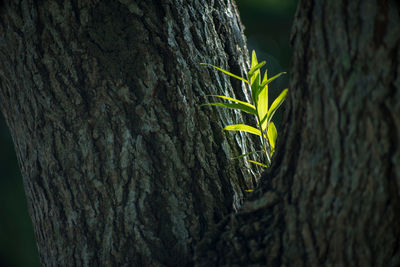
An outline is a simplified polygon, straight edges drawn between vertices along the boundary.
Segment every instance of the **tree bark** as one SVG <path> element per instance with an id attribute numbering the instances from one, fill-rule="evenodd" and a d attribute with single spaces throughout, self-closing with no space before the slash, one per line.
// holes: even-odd
<path id="1" fill-rule="evenodd" d="M 292 33 L 294 51 L 284 133 L 278 137 L 277 155 L 273 160 L 273 165 L 262 178 L 259 190 L 254 193 L 251 201 L 246 202 L 239 213 L 224 219 L 213 232 L 208 234 L 196 251 L 197 266 L 215 265 L 228 266 L 259 265 L 276 266 L 400 266 L 400 110 L 400 9 L 398 1 L 359 0 L 355 1 L 300 0 Z"/>
<path id="2" fill-rule="evenodd" d="M 243 30 L 234 2 L 197 0 L 184 3 L 178 0 L 164 1 L 61 1 L 5 0 L 0 7 L 0 105 L 14 141 L 33 223 L 42 266 L 181 266 L 190 263 L 195 245 L 214 224 L 240 206 L 245 189 L 254 187 L 260 170 L 253 171 L 241 161 L 230 161 L 231 157 L 254 149 L 246 135 L 223 134 L 222 127 L 225 122 L 236 122 L 242 119 L 239 113 L 199 106 L 207 101 L 205 94 L 233 95 L 239 98 L 249 98 L 246 89 L 238 82 L 232 87 L 227 77 L 210 69 L 198 66 L 200 62 L 213 63 L 243 76 L 248 60 Z"/>

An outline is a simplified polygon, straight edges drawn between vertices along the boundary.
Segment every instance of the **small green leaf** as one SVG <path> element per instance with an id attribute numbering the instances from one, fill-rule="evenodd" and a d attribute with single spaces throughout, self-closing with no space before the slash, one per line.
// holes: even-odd
<path id="1" fill-rule="evenodd" d="M 278 74 L 269 79 L 266 79 L 264 75 L 263 83 L 262 81 L 261 87 L 263 87 L 267 85 L 277 78 L 284 74 L 286 74 L 286 72 L 282 72 Z"/>
<path id="2" fill-rule="evenodd" d="M 259 165 L 265 168 L 269 168 L 268 167 L 267 165 L 256 161 L 250 160 L 248 160 L 248 162 L 252 162 L 251 163 Z"/>
<path id="3" fill-rule="evenodd" d="M 284 89 L 279 96 L 275 99 L 270 108 L 268 111 L 267 116 L 267 122 L 268 124 L 271 120 L 276 111 L 279 107 L 284 101 L 288 92 L 288 89 Z"/>
<path id="4" fill-rule="evenodd" d="M 259 150 L 261 151 L 254 151 L 243 154 L 236 157 L 230 158 L 233 159 L 239 159 L 252 154 L 257 153 L 262 153 L 266 152 L 263 150 Z"/>
<path id="5" fill-rule="evenodd" d="M 253 102 L 257 105 L 258 98 L 257 97 L 259 93 L 260 87 L 260 74 L 259 72 L 252 76 L 251 81 L 251 91 Z M 254 77 L 255 75 L 255 79 Z"/>
<path id="6" fill-rule="evenodd" d="M 250 69 L 248 73 L 249 76 L 253 75 L 254 72 L 258 70 L 266 64 L 266 61 L 263 61 L 259 63 Z"/>
<path id="7" fill-rule="evenodd" d="M 258 64 L 258 63 L 255 50 L 253 50 L 252 53 L 251 68 L 252 68 Z"/>
<path id="8" fill-rule="evenodd" d="M 251 126 L 243 124 L 236 124 L 234 125 L 229 125 L 224 128 L 224 130 L 233 131 L 242 131 L 250 133 L 261 136 L 261 131 Z"/>
<path id="9" fill-rule="evenodd" d="M 260 124 L 261 124 L 261 128 L 264 132 L 267 128 L 267 120 L 266 120 L 268 112 L 268 89 L 264 88 L 258 96 L 258 100 L 257 105 L 258 115 L 261 121 Z"/>
<path id="10" fill-rule="evenodd" d="M 210 106 L 208 105 L 223 107 L 227 108 L 236 109 L 255 115 L 256 115 L 256 111 L 255 109 L 242 104 L 232 103 L 206 103 L 208 104 L 203 104 L 200 106 Z"/>
<path id="11" fill-rule="evenodd" d="M 268 70 L 266 69 L 263 79 L 261 84 L 264 84 L 264 82 L 268 80 L 268 75 L 267 74 Z M 265 85 L 262 86 L 264 87 Z"/>
<path id="12" fill-rule="evenodd" d="M 249 83 L 250 82 L 245 79 L 241 77 L 231 73 L 223 69 L 213 65 L 206 63 L 200 63 L 200 65 L 205 65 L 210 66 L 226 74 L 235 78 L 243 81 L 249 84 Z"/>
<path id="13" fill-rule="evenodd" d="M 268 84 L 264 86 L 260 86 L 260 88 L 261 88 L 256 97 L 258 98 L 257 103 L 257 109 L 258 115 L 261 121 L 260 123 L 261 127 L 262 130 L 265 131 L 267 126 L 267 120 L 265 119 L 268 112 Z M 263 79 L 266 80 L 267 78 L 267 71 L 266 71 Z"/>
<path id="14" fill-rule="evenodd" d="M 255 111 L 255 107 L 249 103 L 235 99 L 230 97 L 219 95 L 207 95 L 205 96 L 212 97 L 216 97 L 228 100 L 242 104 L 248 106 L 248 107 L 254 109 Z"/>
<path id="15" fill-rule="evenodd" d="M 276 140 L 277 136 L 277 130 L 273 122 L 271 121 L 268 126 L 268 132 L 267 130 L 268 140 L 270 145 L 272 149 L 273 152 L 275 149 Z"/>
<path id="16" fill-rule="evenodd" d="M 253 86 L 254 82 L 257 78 L 258 80 L 257 86 L 261 82 L 260 71 L 261 70 L 257 69 L 251 75 L 247 75 L 249 76 L 249 81 L 252 88 Z M 255 68 L 258 64 L 258 63 L 255 51 L 253 49 L 252 54 L 251 69 Z M 258 90 L 258 87 L 257 88 Z M 253 89 L 252 90 L 253 92 Z M 254 98 L 254 95 L 253 96 Z"/>

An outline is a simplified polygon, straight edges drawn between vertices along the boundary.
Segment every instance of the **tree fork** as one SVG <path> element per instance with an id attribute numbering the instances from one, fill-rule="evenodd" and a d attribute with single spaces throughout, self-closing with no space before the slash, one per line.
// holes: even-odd
<path id="1" fill-rule="evenodd" d="M 214 265 L 229 266 L 237 265 L 292 266 L 400 266 L 400 260 L 400 115 L 400 75 L 398 67 L 400 63 L 400 9 L 398 1 L 321 1 L 305 0 L 299 2 L 293 29 L 292 40 L 294 51 L 285 122 L 285 128 L 278 138 L 277 155 L 273 160 L 272 166 L 262 178 L 259 190 L 255 192 L 252 200 L 245 203 L 240 212 L 224 220 L 216 232 L 207 234 L 196 251 L 196 262 L 198 266 Z"/>

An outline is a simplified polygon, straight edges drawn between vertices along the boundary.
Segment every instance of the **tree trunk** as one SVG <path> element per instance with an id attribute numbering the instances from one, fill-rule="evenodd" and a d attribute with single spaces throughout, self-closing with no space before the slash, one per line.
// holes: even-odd
<path id="1" fill-rule="evenodd" d="M 207 101 L 205 94 L 235 95 L 239 98 L 248 98 L 247 92 L 240 83 L 235 83 L 234 90 L 226 76 L 201 66 L 200 62 L 213 63 L 240 75 L 248 62 L 246 45 L 235 5 L 231 0 L 221 1 L 194 0 L 184 4 L 179 0 L 163 1 L 61 1 L 5 0 L 0 8 L 0 105 L 13 138 L 23 178 L 42 266 L 158 266 L 162 265 L 181 266 L 191 261 L 195 244 L 219 220 L 239 207 L 243 198 L 244 189 L 255 186 L 258 170 L 253 171 L 241 161 L 228 160 L 233 156 L 253 149 L 250 140 L 243 135 L 223 134 L 222 129 L 223 123 L 241 120 L 240 114 L 227 110 L 217 110 L 199 106 Z"/>
<path id="2" fill-rule="evenodd" d="M 196 261 L 199 266 L 213 265 L 238 266 L 257 264 L 271 266 L 400 266 L 400 59 L 400 9 L 398 1 L 351 0 L 323 1 L 304 0 L 299 2 L 292 35 L 294 48 L 289 97 L 283 134 L 278 137 L 277 155 L 273 160 L 273 165 L 261 179 L 260 188 L 235 216 L 226 218 L 218 225 L 217 230 L 207 235 L 196 251 Z"/>

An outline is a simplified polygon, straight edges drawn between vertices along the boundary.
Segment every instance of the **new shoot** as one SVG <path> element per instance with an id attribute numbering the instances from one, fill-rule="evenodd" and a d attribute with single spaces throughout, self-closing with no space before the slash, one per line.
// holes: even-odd
<path id="1" fill-rule="evenodd" d="M 258 63 L 255 51 L 253 51 L 252 54 L 251 67 L 247 74 L 248 79 L 238 76 L 216 66 L 205 63 L 199 63 L 202 65 L 210 66 L 230 76 L 245 82 L 251 89 L 251 97 L 252 103 L 244 102 L 228 96 L 216 95 L 206 95 L 210 97 L 216 97 L 231 102 L 217 102 L 205 104 L 201 106 L 209 105 L 240 110 L 240 111 L 254 115 L 257 121 L 257 127 L 244 124 L 237 124 L 225 126 L 223 130 L 232 131 L 242 131 L 260 136 L 262 149 L 257 151 L 252 151 L 236 157 L 234 159 L 242 158 L 254 153 L 262 153 L 265 157 L 265 162 L 260 162 L 249 160 L 248 161 L 266 168 L 271 165 L 271 157 L 275 151 L 275 146 L 277 135 L 277 130 L 272 120 L 272 118 L 277 110 L 285 100 L 288 90 L 289 89 L 284 89 L 276 99 L 272 103 L 270 108 L 268 104 L 268 85 L 286 72 L 282 72 L 270 78 L 267 77 L 267 70 L 262 78 L 260 70 L 266 63 L 265 61 Z"/>

